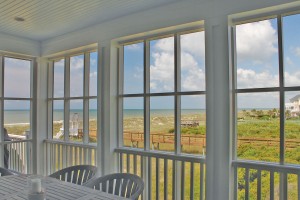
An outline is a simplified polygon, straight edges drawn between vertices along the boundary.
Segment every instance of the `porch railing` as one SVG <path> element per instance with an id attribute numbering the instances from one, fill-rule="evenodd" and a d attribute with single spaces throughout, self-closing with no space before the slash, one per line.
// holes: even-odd
<path id="1" fill-rule="evenodd" d="M 205 193 L 205 159 L 199 156 L 185 155 L 176 155 L 168 152 L 150 151 L 145 151 L 137 149 L 127 148 L 119 148 L 114 151 L 119 155 L 120 172 L 127 172 L 139 175 L 144 179 L 145 185 L 145 191 L 141 198 L 145 199 L 204 199 Z M 147 198 L 144 198 L 146 194 Z"/>
<path id="2" fill-rule="evenodd" d="M 24 139 L 24 140 L 5 141 L 4 144 L 9 152 L 8 168 L 14 171 L 22 173 L 31 173 L 32 171 L 32 140 L 28 139 Z"/>
<path id="3" fill-rule="evenodd" d="M 280 199 L 284 200 L 289 199 L 300 199 L 300 167 L 293 165 L 284 165 L 269 163 L 263 163 L 251 161 L 233 161 L 234 173 L 234 189 L 235 199 L 246 199 L 244 200 L 253 199 L 272 199 Z"/>
<path id="4" fill-rule="evenodd" d="M 80 165 L 85 164 L 92 165 L 96 165 L 97 161 L 96 144 L 86 144 L 71 142 L 67 142 L 56 140 L 46 140 L 44 141 L 45 147 L 45 171 L 48 175 L 54 172 L 63 168 L 75 165 Z"/>

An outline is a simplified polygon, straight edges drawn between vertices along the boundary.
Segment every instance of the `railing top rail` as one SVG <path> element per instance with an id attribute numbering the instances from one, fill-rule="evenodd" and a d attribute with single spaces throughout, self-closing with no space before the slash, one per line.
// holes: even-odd
<path id="1" fill-rule="evenodd" d="M 19 143 L 28 142 L 32 142 L 32 139 L 23 139 L 25 140 L 20 140 L 6 141 L 0 142 L 0 144 L 6 144 Z"/>
<path id="2" fill-rule="evenodd" d="M 205 157 L 197 155 L 179 154 L 178 155 L 171 152 L 166 152 L 156 151 L 150 150 L 152 151 L 146 151 L 142 149 L 135 149 L 123 147 L 121 148 L 117 148 L 116 147 L 115 152 L 120 153 L 132 154 L 137 155 L 149 157 L 153 157 L 167 159 L 181 161 L 199 163 L 205 163 Z"/>
<path id="3" fill-rule="evenodd" d="M 85 144 L 78 142 L 72 142 L 70 141 L 68 142 L 56 140 L 47 139 L 43 141 L 45 142 L 43 143 L 59 144 L 63 145 L 72 146 L 87 148 L 91 148 L 95 149 L 97 148 L 97 144 Z"/>
<path id="4" fill-rule="evenodd" d="M 267 170 L 265 171 L 281 172 L 286 173 L 299 174 L 300 176 L 300 165 L 286 164 L 284 165 L 275 163 L 263 162 L 254 161 L 242 160 L 234 160 L 236 161 L 232 161 L 232 165 L 235 167 L 247 168 L 252 169 Z"/>
<path id="5" fill-rule="evenodd" d="M 28 137 L 25 135 L 20 135 L 12 134 L 8 134 L 8 136 L 12 139 L 25 139 Z"/>

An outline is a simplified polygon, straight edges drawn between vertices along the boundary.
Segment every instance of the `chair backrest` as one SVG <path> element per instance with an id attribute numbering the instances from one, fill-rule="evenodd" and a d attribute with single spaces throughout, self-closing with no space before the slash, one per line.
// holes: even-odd
<path id="1" fill-rule="evenodd" d="M 143 191 L 144 187 L 144 183 L 142 179 L 138 176 L 133 174 L 125 173 L 114 173 L 116 174 L 111 174 L 101 177 L 97 178 L 86 183 L 84 186 L 88 187 L 105 192 L 115 195 L 132 199 L 137 200 L 140 195 Z"/>
<path id="2" fill-rule="evenodd" d="M 73 166 L 65 168 L 54 173 L 48 176 L 50 177 L 58 179 L 64 181 L 80 185 L 84 184 L 86 182 L 91 179 L 95 175 L 97 171 L 97 167 L 89 165 L 76 165 L 78 166 Z"/>
<path id="3" fill-rule="evenodd" d="M 7 169 L 0 167 L 0 176 L 14 175 L 14 173 L 13 173 Z"/>

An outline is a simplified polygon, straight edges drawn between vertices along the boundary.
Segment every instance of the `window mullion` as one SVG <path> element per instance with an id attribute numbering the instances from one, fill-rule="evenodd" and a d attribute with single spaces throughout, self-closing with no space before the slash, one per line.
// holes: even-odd
<path id="1" fill-rule="evenodd" d="M 70 94 L 70 58 L 69 56 L 65 58 L 65 75 L 64 79 L 65 82 L 64 87 L 65 85 L 64 94 L 64 98 L 65 96 L 64 103 L 64 139 L 65 141 L 69 141 L 69 124 L 70 106 L 70 98 L 69 100 Z"/>
<path id="2" fill-rule="evenodd" d="M 283 41 L 282 16 L 278 15 L 277 19 L 278 29 L 278 46 L 279 52 L 278 50 L 279 56 L 279 77 L 280 97 L 280 163 L 283 164 L 285 163 L 285 132 L 284 134 L 285 128 L 285 99 L 284 78 L 284 60 Z M 287 180 L 287 176 L 281 173 L 280 176 L 280 199 L 287 199 L 287 184 L 288 186 Z"/>
<path id="3" fill-rule="evenodd" d="M 174 38 L 174 60 L 175 74 L 174 72 L 175 92 L 176 94 L 181 91 L 181 50 L 180 35 L 178 34 L 176 34 Z M 181 152 L 181 96 L 179 95 L 175 95 L 175 115 L 174 119 L 175 129 L 175 152 L 176 154 L 180 154 Z"/>
<path id="4" fill-rule="evenodd" d="M 3 132 L 4 126 L 4 111 L 3 113 L 4 107 L 4 97 L 3 99 L 4 93 L 4 57 L 0 56 L 0 94 L 1 98 L 0 105 L 0 142 L 1 144 L 4 140 L 4 136 Z M 0 166 L 4 166 L 3 157 L 4 157 L 4 145 L 0 145 L 0 159 L 1 157 L 0 162 Z"/>
<path id="5" fill-rule="evenodd" d="M 54 78 L 54 61 L 49 61 L 48 64 L 48 89 L 47 94 L 48 102 L 48 137 L 46 138 L 51 139 L 53 138 L 53 99 L 49 100 L 49 98 L 53 98 Z"/>
<path id="6" fill-rule="evenodd" d="M 90 65 L 90 53 L 88 52 L 87 51 L 84 55 L 84 75 L 83 96 L 84 94 L 83 103 L 83 143 L 87 144 L 89 141 L 89 99 L 87 98 L 85 98 L 89 96 L 89 83 Z"/>
<path id="7" fill-rule="evenodd" d="M 150 92 L 150 43 L 147 39 L 146 41 L 144 41 L 144 149 L 146 150 L 150 150 L 150 96 L 146 95 L 145 94 L 149 94 Z"/>
<path id="8" fill-rule="evenodd" d="M 118 73 L 118 92 L 119 96 L 118 103 L 118 138 L 117 136 L 118 142 L 117 141 L 118 147 L 122 147 L 124 145 L 123 134 L 123 97 L 120 97 L 120 95 L 122 95 L 124 91 L 124 46 L 120 46 L 122 47 L 118 48 L 118 64 L 119 68 Z"/>
<path id="9" fill-rule="evenodd" d="M 284 149 L 285 141 L 284 134 L 284 130 L 285 122 L 284 124 L 285 116 L 285 100 L 284 81 L 284 76 L 283 49 L 283 42 L 282 35 L 283 37 L 282 26 L 282 18 L 280 15 L 277 17 L 278 29 L 278 40 L 279 66 L 279 77 L 280 97 L 280 142 L 280 163 L 283 164 L 284 164 Z"/>
<path id="10" fill-rule="evenodd" d="M 233 120 L 231 124 L 232 132 L 233 145 L 232 146 L 232 158 L 233 160 L 237 159 L 237 147 L 238 149 L 237 142 L 237 110 L 238 112 L 237 105 L 237 94 L 238 92 L 236 91 L 237 85 L 237 59 L 236 32 L 236 26 L 235 26 L 231 28 L 231 43 L 232 49 L 231 53 L 232 53 L 231 57 L 232 61 L 232 68 L 231 72 L 232 84 L 232 94 L 231 98 L 232 112 L 232 120 Z"/>

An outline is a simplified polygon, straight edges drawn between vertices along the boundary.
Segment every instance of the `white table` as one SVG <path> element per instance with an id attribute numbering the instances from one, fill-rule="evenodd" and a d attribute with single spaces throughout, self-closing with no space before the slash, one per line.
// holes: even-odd
<path id="1" fill-rule="evenodd" d="M 61 181 L 53 178 L 48 177 L 44 177 L 44 182 L 46 189 L 46 199 L 53 200 L 121 200 L 126 198 L 120 197 L 88 188 L 83 186 L 78 185 Z M 27 177 L 29 176 L 23 175 L 16 176 L 10 175 L 12 176 L 6 176 L 0 177 L 0 200 L 22 200 L 27 199 Z"/>

